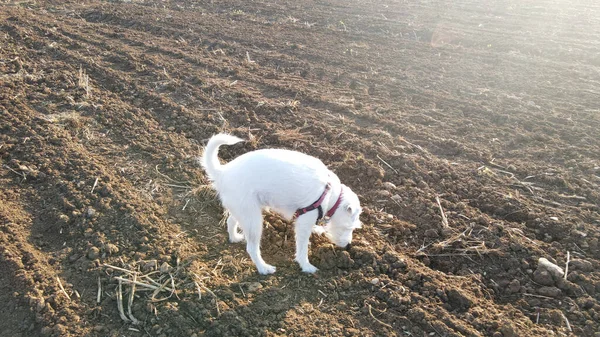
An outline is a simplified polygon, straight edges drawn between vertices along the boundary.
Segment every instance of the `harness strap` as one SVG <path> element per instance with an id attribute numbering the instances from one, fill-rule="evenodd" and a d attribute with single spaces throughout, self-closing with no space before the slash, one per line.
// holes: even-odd
<path id="1" fill-rule="evenodd" d="M 318 209 L 319 213 L 319 217 L 318 220 L 320 220 L 323 216 L 323 211 L 321 205 L 327 193 L 331 188 L 331 187 L 330 183 L 327 183 L 327 184 L 324 191 L 318 200 L 317 200 L 312 204 L 311 205 L 297 210 L 294 215 L 295 218 L 299 217 L 299 216 L 316 209 Z"/>
<path id="2" fill-rule="evenodd" d="M 331 189 L 331 184 L 327 183 L 324 191 L 318 200 L 316 200 L 312 205 L 297 210 L 294 215 L 294 219 L 306 213 L 316 209 L 318 210 L 318 215 L 317 222 L 323 218 L 324 214 L 323 209 L 321 205 L 326 195 Z M 324 215 L 328 217 L 334 216 L 333 215 L 341 203 L 343 193 L 343 189 L 341 189 L 338 199 L 330 210 Z"/>
<path id="3" fill-rule="evenodd" d="M 333 215 L 341 203 L 343 193 L 343 189 L 341 189 L 340 192 L 339 196 L 336 202 L 332 208 L 327 212 L 326 216 L 329 217 L 333 216 Z"/>

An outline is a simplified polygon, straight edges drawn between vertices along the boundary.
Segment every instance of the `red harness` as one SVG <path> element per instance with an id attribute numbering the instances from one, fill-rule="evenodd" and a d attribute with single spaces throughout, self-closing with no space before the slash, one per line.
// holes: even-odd
<path id="1" fill-rule="evenodd" d="M 323 210 L 321 205 L 326 195 L 331 189 L 331 184 L 327 183 L 324 191 L 318 200 L 317 199 L 314 203 L 307 207 L 299 209 L 294 213 L 294 219 L 304 214 L 313 210 L 318 209 L 319 214 L 318 215 L 317 222 L 323 218 Z M 326 216 L 331 217 L 335 212 L 339 206 L 341 202 L 343 193 L 343 189 L 342 189 L 338 198 L 336 202 L 331 209 L 327 211 Z"/>

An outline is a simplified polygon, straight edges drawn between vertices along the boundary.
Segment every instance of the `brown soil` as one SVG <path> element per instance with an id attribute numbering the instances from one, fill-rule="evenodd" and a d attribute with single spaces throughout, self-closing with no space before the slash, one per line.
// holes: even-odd
<path id="1" fill-rule="evenodd" d="M 429 1 L 240 1 L 149 0 L 147 1 L 3 1 L 0 5 L 0 318 L 0 336 L 272 336 L 279 335 L 306 336 L 600 336 L 600 251 L 600 5 L 592 1 L 451 0 Z M 310 258 L 320 270 L 316 275 L 303 275 L 293 260 L 293 227 L 272 214 L 265 217 L 264 259 L 278 267 L 275 276 L 258 276 L 242 244 L 228 244 L 218 201 L 208 192 L 204 175 L 196 160 L 206 139 L 221 130 L 252 140 L 220 151 L 224 161 L 256 148 L 279 147 L 296 149 L 321 158 L 363 199 L 365 225 L 349 250 L 336 249 L 323 238 L 313 238 Z M 166 286 L 155 294 L 138 285 L 129 308 L 130 284 L 121 284 L 125 319 L 139 319 L 137 325 L 122 319 L 117 308 L 118 276 L 132 280 L 133 274 L 104 264 L 136 272 L 136 280 Z M 564 268 L 568 252 L 571 261 L 567 280 L 537 271 L 538 258 L 545 257 Z"/>

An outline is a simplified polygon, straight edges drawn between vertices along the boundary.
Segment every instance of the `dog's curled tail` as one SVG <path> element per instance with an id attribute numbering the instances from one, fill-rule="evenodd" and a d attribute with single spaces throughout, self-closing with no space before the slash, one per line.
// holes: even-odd
<path id="1" fill-rule="evenodd" d="M 237 143 L 243 141 L 243 140 L 237 137 L 231 135 L 225 134 L 218 134 L 211 137 L 207 144 L 203 155 L 200 160 L 201 165 L 207 173 L 210 180 L 215 181 L 218 177 L 220 173 L 221 167 L 218 157 L 218 150 L 221 145 L 232 145 Z"/>

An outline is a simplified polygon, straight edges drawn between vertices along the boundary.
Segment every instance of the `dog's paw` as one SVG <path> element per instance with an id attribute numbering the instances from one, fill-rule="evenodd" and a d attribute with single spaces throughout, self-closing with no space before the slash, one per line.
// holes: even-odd
<path id="1" fill-rule="evenodd" d="M 321 235 L 325 233 L 325 228 L 322 226 L 314 225 L 312 229 L 312 233 L 314 233 L 318 235 Z"/>
<path id="2" fill-rule="evenodd" d="M 302 267 L 302 271 L 306 273 L 314 273 L 319 270 L 314 266 L 312 264 L 308 264 L 308 265 Z"/>
<path id="3" fill-rule="evenodd" d="M 276 267 L 271 265 L 265 264 L 264 266 L 260 267 L 257 266 L 258 272 L 263 275 L 266 275 L 275 273 L 276 269 Z"/>

